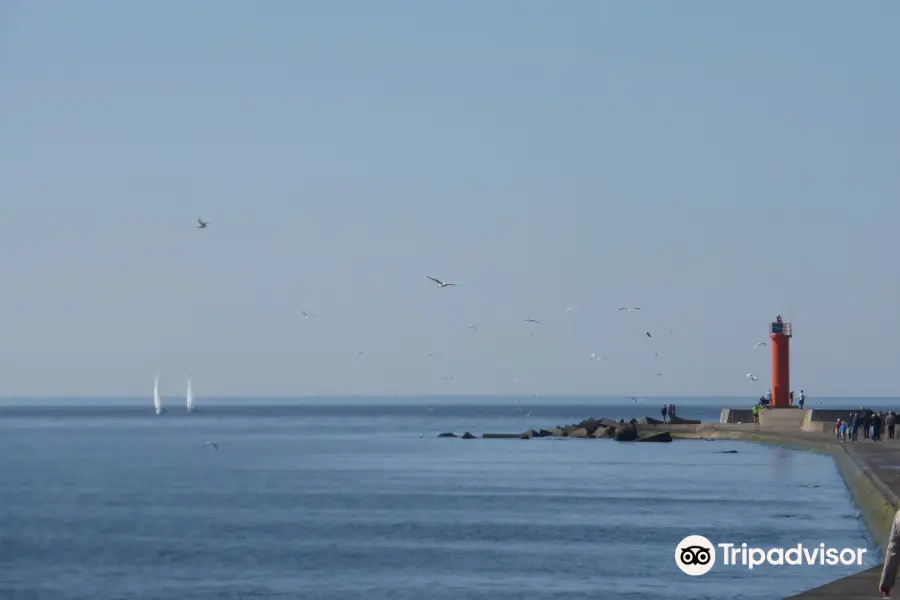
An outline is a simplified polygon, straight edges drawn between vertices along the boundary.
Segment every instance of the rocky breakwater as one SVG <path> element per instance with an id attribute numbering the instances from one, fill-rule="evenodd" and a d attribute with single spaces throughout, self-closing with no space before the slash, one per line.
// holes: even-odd
<path id="1" fill-rule="evenodd" d="M 539 437 L 563 437 L 578 438 L 611 439 L 622 442 L 672 442 L 672 437 L 670 431 L 640 431 L 637 426 L 641 422 L 633 418 L 629 423 L 621 420 L 589 418 L 574 424 L 539 430 L 529 430 L 520 435 L 521 439 L 529 439 Z"/>
<path id="2" fill-rule="evenodd" d="M 485 439 L 508 438 L 529 439 L 546 437 L 555 438 L 610 439 L 622 442 L 671 442 L 673 438 L 672 431 L 678 432 L 684 429 L 692 430 L 702 422 L 698 421 L 676 418 L 669 424 L 649 417 L 639 419 L 632 419 L 627 422 L 623 419 L 618 420 L 603 418 L 590 418 L 577 423 L 540 430 L 530 429 L 520 434 L 500 433 L 486 433 L 481 436 Z M 442 433 L 437 437 L 461 437 L 465 439 L 473 439 L 477 437 L 468 432 L 461 436 L 451 433 Z"/>

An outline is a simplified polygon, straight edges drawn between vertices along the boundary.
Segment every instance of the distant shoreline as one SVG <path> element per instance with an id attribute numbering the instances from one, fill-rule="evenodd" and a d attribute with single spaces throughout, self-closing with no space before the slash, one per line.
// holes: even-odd
<path id="1" fill-rule="evenodd" d="M 257 396 L 208 394 L 204 396 L 211 400 L 222 400 L 227 402 L 244 401 L 275 400 L 281 401 L 298 400 L 302 401 L 320 399 L 324 400 L 335 399 L 348 400 L 355 399 L 370 400 L 399 399 L 403 400 L 428 399 L 441 399 L 446 400 L 488 398 L 523 399 L 528 398 L 539 402 L 564 400 L 568 401 L 601 402 L 630 400 L 631 396 L 615 395 L 591 396 L 547 393 L 534 396 L 527 394 L 505 394 L 483 393 L 459 394 L 423 394 L 384 394 L 368 395 L 360 394 L 258 395 Z M 62 395 L 50 396 L 0 395 L 0 403 L 11 401 L 42 401 L 59 400 L 75 402 L 81 400 L 95 400 L 104 401 L 146 399 L 150 394 L 134 395 Z M 689 395 L 667 395 L 665 396 L 642 396 L 643 406 L 652 405 L 654 401 L 674 400 L 719 402 L 732 400 L 752 406 L 754 399 L 745 396 Z M 857 402 L 897 400 L 900 404 L 900 396 L 886 396 L 816 396 L 815 401 L 830 401 Z M 810 408 L 814 407 L 810 401 Z"/>

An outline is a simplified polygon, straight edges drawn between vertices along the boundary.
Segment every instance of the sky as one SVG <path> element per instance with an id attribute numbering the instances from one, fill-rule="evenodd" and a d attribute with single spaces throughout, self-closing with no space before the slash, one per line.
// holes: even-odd
<path id="1" fill-rule="evenodd" d="M 5 0 L 0 9 L 0 396 L 149 396 L 157 371 L 166 394 L 181 394 L 190 376 L 198 396 L 527 394 L 554 395 L 763 395 L 771 383 L 768 347 L 753 349 L 778 313 L 793 323 L 791 386 L 812 396 L 899 396 L 900 322 L 896 229 L 900 216 L 900 38 L 896 34 L 900 5 L 886 2 L 683 2 L 387 1 L 151 2 Z M 439 290 L 426 275 L 460 284 Z M 198 216 L 213 224 L 196 229 Z"/>

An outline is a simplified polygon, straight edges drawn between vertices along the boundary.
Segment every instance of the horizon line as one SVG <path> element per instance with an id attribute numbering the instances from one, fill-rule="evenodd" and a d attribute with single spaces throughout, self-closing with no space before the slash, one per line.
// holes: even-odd
<path id="1" fill-rule="evenodd" d="M 738 395 L 718 395 L 714 394 L 700 395 L 631 395 L 619 394 L 607 395 L 561 394 L 548 393 L 535 396 L 528 394 L 465 393 L 451 394 L 418 393 L 396 394 L 347 394 L 331 393 L 329 394 L 284 394 L 262 395 L 220 395 L 216 394 L 195 396 L 199 398 L 228 400 L 301 399 L 365 399 L 386 398 L 403 399 L 426 398 L 471 398 L 475 397 L 496 398 L 524 398 L 563 399 L 567 398 L 580 399 L 630 399 L 634 396 L 642 399 L 657 398 L 706 399 L 745 399 L 750 396 Z M 84 399 L 106 400 L 119 399 L 146 399 L 149 395 L 0 395 L 0 400 L 29 400 Z M 900 396 L 882 395 L 860 396 L 826 395 L 816 395 L 815 399 L 900 399 Z"/>

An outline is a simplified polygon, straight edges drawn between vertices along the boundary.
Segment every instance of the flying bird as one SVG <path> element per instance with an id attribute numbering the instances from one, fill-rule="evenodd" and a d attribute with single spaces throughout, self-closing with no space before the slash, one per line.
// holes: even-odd
<path id="1" fill-rule="evenodd" d="M 524 322 L 528 322 L 537 324 L 540 323 L 536 320 L 532 318 L 527 318 L 529 319 L 524 319 Z"/>
<path id="2" fill-rule="evenodd" d="M 568 312 L 573 310 L 573 308 L 571 307 L 569 307 L 565 309 L 564 312 Z"/>
<path id="3" fill-rule="evenodd" d="M 751 350 L 755 350 L 755 349 L 760 346 L 764 346 L 768 345 L 764 342 L 758 342 L 753 346 Z"/>
<path id="4" fill-rule="evenodd" d="M 657 371 L 656 376 L 662 376 L 662 373 L 658 372 Z"/>
<path id="5" fill-rule="evenodd" d="M 630 312 L 634 310 L 635 311 L 637 311 L 642 310 L 638 307 L 632 308 L 628 308 L 625 307 L 617 309 L 620 311 L 622 311 L 622 310 Z"/>
<path id="6" fill-rule="evenodd" d="M 648 338 L 652 338 L 652 336 L 649 331 L 645 331 L 644 333 Z"/>
<path id="7" fill-rule="evenodd" d="M 452 376 L 448 376 L 443 378 L 445 380 L 452 380 L 453 378 Z"/>
<path id="8" fill-rule="evenodd" d="M 758 380 L 758 377 L 755 375 L 751 373 L 747 373 L 746 376 L 749 382 L 750 381 L 754 381 Z"/>
<path id="9" fill-rule="evenodd" d="M 425 276 L 429 279 L 433 281 L 437 284 L 437 287 L 443 288 L 452 286 L 456 286 L 457 284 L 452 283 L 448 283 L 432 277 L 430 276 Z"/>
<path id="10" fill-rule="evenodd" d="M 213 447 L 216 451 L 218 448 L 218 446 L 216 442 L 211 441 L 207 441 L 204 445 L 204 447 Z"/>
<path id="11" fill-rule="evenodd" d="M 433 351 L 429 352 L 428 356 L 430 357 L 436 354 L 436 351 Z"/>
<path id="12" fill-rule="evenodd" d="M 634 396 L 631 397 L 631 398 L 634 403 L 638 403 L 642 400 L 641 399 Z"/>
<path id="13" fill-rule="evenodd" d="M 675 333 L 675 330 L 673 329 L 671 329 L 667 332 L 671 333 Z"/>
<path id="14" fill-rule="evenodd" d="M 469 323 L 468 328 L 472 330 L 477 330 L 476 326 L 472 324 L 470 324 Z"/>
<path id="15" fill-rule="evenodd" d="M 204 229 L 202 228 L 207 228 L 207 226 L 212 223 L 210 222 L 204 222 L 201 218 L 197 218 L 198 224 L 197 228 Z"/>
<path id="16" fill-rule="evenodd" d="M 301 311 L 302 316 L 306 319 L 316 318 L 316 316 L 308 313 L 304 310 Z"/>

